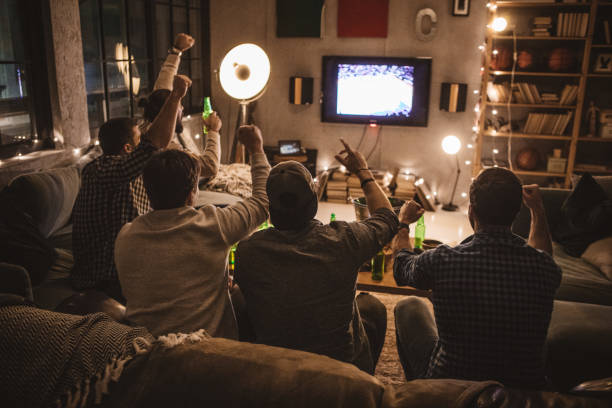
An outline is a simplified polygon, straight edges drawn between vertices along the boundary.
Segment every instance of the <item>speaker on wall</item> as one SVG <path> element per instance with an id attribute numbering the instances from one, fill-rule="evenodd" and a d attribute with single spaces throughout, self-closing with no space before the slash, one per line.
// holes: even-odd
<path id="1" fill-rule="evenodd" d="M 440 98 L 440 110 L 444 110 L 450 112 L 464 112 L 466 106 L 467 88 L 467 84 L 459 83 L 442 83 Z"/>
<path id="2" fill-rule="evenodd" d="M 289 100 L 291 104 L 313 104 L 313 78 L 309 77 L 290 77 L 290 85 Z"/>

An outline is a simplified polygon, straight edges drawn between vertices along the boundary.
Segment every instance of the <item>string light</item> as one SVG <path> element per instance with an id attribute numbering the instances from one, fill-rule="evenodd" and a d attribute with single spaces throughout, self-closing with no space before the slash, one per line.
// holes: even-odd
<path id="1" fill-rule="evenodd" d="M 478 131 L 478 127 L 477 126 L 473 126 L 472 129 L 475 133 L 476 132 Z"/>
<path id="2" fill-rule="evenodd" d="M 481 67 L 480 70 L 482 73 L 484 71 L 484 67 Z"/>
<path id="3" fill-rule="evenodd" d="M 99 140 L 96 139 L 94 143 L 95 146 L 98 146 L 100 144 Z"/>
<path id="4" fill-rule="evenodd" d="M 470 165 L 471 163 L 471 161 L 470 160 L 466 160 L 465 163 L 465 165 Z"/>
<path id="5" fill-rule="evenodd" d="M 77 156 L 80 154 L 80 150 L 79 148 L 75 148 L 74 150 L 73 148 L 73 153 L 76 157 Z"/>
<path id="6" fill-rule="evenodd" d="M 478 48 L 480 51 L 484 51 L 485 47 L 483 45 L 479 45 Z"/>
<path id="7" fill-rule="evenodd" d="M 467 197 L 467 193 L 466 192 L 462 192 L 461 195 L 464 199 L 465 198 Z"/>
<path id="8" fill-rule="evenodd" d="M 497 115 L 498 111 L 495 109 L 493 109 L 492 112 L 493 115 Z"/>
<path id="9" fill-rule="evenodd" d="M 493 20 L 491 27 L 494 31 L 498 32 L 502 32 L 503 31 L 507 28 L 508 24 L 505 18 L 501 17 L 498 17 Z"/>
<path id="10" fill-rule="evenodd" d="M 196 134 L 194 137 L 196 138 L 194 139 L 199 139 L 200 138 L 200 134 Z"/>
<path id="11" fill-rule="evenodd" d="M 475 94 L 479 94 L 479 90 L 474 90 L 473 93 Z"/>
<path id="12" fill-rule="evenodd" d="M 329 170 L 328 166 L 324 166 L 323 170 L 326 172 Z"/>
<path id="13" fill-rule="evenodd" d="M 22 153 L 18 153 L 17 155 L 17 159 L 20 160 L 24 159 L 23 158 L 23 157 Z"/>
<path id="14" fill-rule="evenodd" d="M 473 147 L 473 145 L 471 144 L 467 144 L 467 148 L 472 149 Z"/>
<path id="15" fill-rule="evenodd" d="M 435 190 L 433 193 L 434 197 L 437 197 L 437 193 Z"/>
<path id="16" fill-rule="evenodd" d="M 415 183 L 416 186 L 417 184 L 417 186 L 422 184 L 424 183 L 424 179 L 422 178 L 418 179 Z"/>
<path id="17" fill-rule="evenodd" d="M 496 148 L 495 148 L 492 150 L 493 154 L 498 154 L 499 152 L 500 151 Z"/>
<path id="18" fill-rule="evenodd" d="M 347 168 L 343 165 L 340 166 L 340 171 L 343 173 L 345 173 L 347 169 L 345 169 Z"/>
<path id="19" fill-rule="evenodd" d="M 498 54 L 498 50 L 496 49 L 492 51 L 493 56 L 494 55 L 497 55 Z"/>
<path id="20" fill-rule="evenodd" d="M 59 138 L 58 140 L 58 137 L 54 137 L 53 141 L 56 142 L 58 142 Z"/>
<path id="21" fill-rule="evenodd" d="M 478 113 L 479 112 L 479 108 L 480 107 L 476 106 L 475 105 L 474 112 Z"/>
<path id="22" fill-rule="evenodd" d="M 491 131 L 492 135 L 496 135 L 497 134 L 497 130 L 494 129 Z"/>

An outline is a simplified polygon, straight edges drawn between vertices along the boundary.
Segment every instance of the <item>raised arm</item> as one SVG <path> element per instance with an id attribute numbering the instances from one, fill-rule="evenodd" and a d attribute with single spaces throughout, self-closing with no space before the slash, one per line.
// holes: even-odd
<path id="1" fill-rule="evenodd" d="M 339 139 L 345 148 L 334 157 L 352 173 L 357 175 L 361 182 L 361 186 L 365 196 L 369 212 L 373 214 L 377 209 L 384 208 L 392 209 L 390 202 L 380 186 L 376 182 L 371 171 L 369 170 L 366 159 L 360 152 L 353 150 L 343 139 Z M 346 153 L 346 156 L 341 156 Z"/>
<path id="2" fill-rule="evenodd" d="M 168 145 L 174 133 L 178 112 L 181 107 L 181 101 L 191 84 L 191 80 L 187 77 L 182 75 L 178 75 L 174 77 L 173 88 L 170 94 L 159 113 L 153 122 L 145 137 L 157 148 L 166 148 Z"/>
<path id="3" fill-rule="evenodd" d="M 268 199 L 266 191 L 266 183 L 270 171 L 270 167 L 263 149 L 263 139 L 259 128 L 253 125 L 244 125 L 239 128 L 238 140 L 244 144 L 251 157 L 252 196 L 234 205 L 216 210 L 221 233 L 227 245 L 231 245 L 245 238 L 268 218 Z"/>
<path id="4" fill-rule="evenodd" d="M 172 47 L 169 49 L 168 54 L 161 68 L 153 88 L 153 91 L 163 89 L 172 90 L 173 80 L 178 71 L 181 58 L 181 54 L 191 48 L 195 42 L 194 38 L 189 35 L 184 33 L 179 33 L 176 37 Z"/>
<path id="5" fill-rule="evenodd" d="M 530 232 L 528 240 L 528 245 L 545 252 L 552 256 L 552 241 L 542 200 L 538 185 L 532 184 L 534 185 L 523 185 L 523 203 L 530 209 L 531 215 L 531 221 Z"/>
<path id="6" fill-rule="evenodd" d="M 202 167 L 200 176 L 202 177 L 211 178 L 216 176 L 219 168 L 221 151 L 220 144 L 220 136 L 219 132 L 222 126 L 222 122 L 216 112 L 213 112 L 208 118 L 203 120 L 203 124 L 208 130 L 205 150 L 203 154 L 199 156 Z"/>

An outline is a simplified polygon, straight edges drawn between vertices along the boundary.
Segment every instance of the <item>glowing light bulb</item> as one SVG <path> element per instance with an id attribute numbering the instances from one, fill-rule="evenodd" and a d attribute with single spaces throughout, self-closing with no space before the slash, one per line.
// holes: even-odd
<path id="1" fill-rule="evenodd" d="M 502 17 L 498 17 L 493 20 L 493 21 L 491 25 L 492 29 L 497 32 L 501 32 L 505 30 L 506 29 L 508 24 L 506 19 Z"/>
<path id="2" fill-rule="evenodd" d="M 437 192 L 434 191 L 433 194 L 435 198 L 437 196 Z"/>
<path id="3" fill-rule="evenodd" d="M 461 147 L 461 142 L 459 138 L 453 135 L 449 135 L 444 138 L 442 142 L 442 147 L 445 153 L 452 155 L 456 154 L 460 149 Z"/>
<path id="4" fill-rule="evenodd" d="M 473 145 L 471 144 L 467 144 L 467 148 L 470 149 L 474 148 L 473 147 Z"/>
<path id="5" fill-rule="evenodd" d="M 415 183 L 416 186 L 417 184 L 417 186 L 422 184 L 424 183 L 424 179 L 422 178 L 418 179 Z"/>
<path id="6" fill-rule="evenodd" d="M 471 161 L 470 160 L 466 160 L 465 163 L 465 165 L 470 165 L 471 163 Z"/>
<path id="7" fill-rule="evenodd" d="M 432 198 L 431 197 L 430 195 L 426 195 L 426 197 L 428 200 Z"/>
<path id="8" fill-rule="evenodd" d="M 493 154 L 498 154 L 499 152 L 499 150 L 495 148 L 492 150 Z"/>
<path id="9" fill-rule="evenodd" d="M 467 193 L 466 192 L 462 192 L 461 195 L 463 198 L 467 197 Z"/>
<path id="10" fill-rule="evenodd" d="M 478 113 L 479 112 L 479 108 L 480 107 L 476 106 L 475 105 L 474 112 Z"/>
<path id="11" fill-rule="evenodd" d="M 474 90 L 473 93 L 475 94 L 479 94 L 479 90 Z"/>
<path id="12" fill-rule="evenodd" d="M 190 119 L 192 117 L 189 115 L 187 115 L 187 119 Z"/>
<path id="13" fill-rule="evenodd" d="M 497 115 L 498 111 L 495 109 L 493 109 L 492 112 L 493 115 Z"/>
<path id="14" fill-rule="evenodd" d="M 483 45 L 479 45 L 478 48 L 480 51 L 484 51 L 485 47 Z"/>
<path id="15" fill-rule="evenodd" d="M 194 137 L 196 138 L 194 139 L 199 139 L 200 138 L 200 134 L 196 134 Z"/>
<path id="16" fill-rule="evenodd" d="M 101 145 L 100 144 L 99 140 L 95 140 L 94 145 L 99 146 L 97 145 Z"/>
<path id="17" fill-rule="evenodd" d="M 473 126 L 472 129 L 474 132 L 478 131 L 478 127 L 477 126 Z"/>
<path id="18" fill-rule="evenodd" d="M 343 173 L 345 173 L 347 169 L 345 169 L 347 168 L 343 165 L 340 166 L 340 171 Z"/>
<path id="19" fill-rule="evenodd" d="M 493 167 L 496 167 L 494 168 L 500 167 L 496 164 L 495 163 Z"/>
<path id="20" fill-rule="evenodd" d="M 497 49 L 493 50 L 492 53 L 493 55 L 497 55 L 499 53 Z"/>
<path id="21" fill-rule="evenodd" d="M 494 129 L 491 131 L 492 135 L 496 135 L 497 134 L 497 130 Z"/>
<path id="22" fill-rule="evenodd" d="M 323 170 L 326 172 L 329 170 L 328 166 L 324 166 Z"/>
<path id="23" fill-rule="evenodd" d="M 484 67 L 481 67 L 480 70 L 482 73 L 484 71 Z"/>
<path id="24" fill-rule="evenodd" d="M 59 138 L 58 140 L 58 137 L 54 137 L 53 141 L 56 142 L 58 142 Z"/>
<path id="25" fill-rule="evenodd" d="M 80 149 L 79 148 L 75 148 L 74 150 L 73 148 L 73 154 L 76 156 L 78 156 L 80 152 Z"/>

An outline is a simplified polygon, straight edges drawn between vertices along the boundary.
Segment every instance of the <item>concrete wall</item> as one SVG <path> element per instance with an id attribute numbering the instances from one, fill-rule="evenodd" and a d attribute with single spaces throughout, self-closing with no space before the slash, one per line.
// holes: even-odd
<path id="1" fill-rule="evenodd" d="M 321 123 L 320 118 L 319 92 L 321 84 L 321 56 L 326 55 L 398 56 L 428 56 L 433 58 L 428 128 L 384 126 L 381 146 L 369 159 L 370 166 L 387 170 L 397 166 L 422 175 L 444 201 L 448 200 L 455 173 L 455 159 L 444 154 L 440 142 L 447 134 L 455 134 L 463 141 L 464 149 L 458 154 L 462 165 L 462 177 L 457 192 L 458 201 L 466 201 L 459 195 L 468 187 L 472 167 L 464 165 L 465 160 L 472 160 L 473 152 L 464 147 L 471 140 L 474 117 L 473 107 L 477 99 L 472 90 L 479 89 L 481 54 L 477 47 L 484 39 L 486 19 L 485 0 L 473 0 L 469 17 L 454 17 L 451 13 L 451 0 L 390 0 L 388 34 L 386 39 L 359 38 L 361 39 L 337 38 L 337 0 L 326 0 L 324 35 L 322 39 L 276 38 L 276 0 L 212 0 L 211 5 L 211 40 L 213 73 L 218 68 L 225 53 L 234 46 L 244 42 L 252 42 L 261 46 L 270 56 L 272 73 L 270 85 L 265 95 L 259 100 L 255 115 L 256 123 L 262 128 L 266 144 L 275 146 L 279 139 L 302 139 L 302 146 L 319 150 L 318 168 L 335 165 L 333 156 L 341 146 L 337 140 L 340 136 L 356 147 L 365 128 L 361 125 Z M 468 83 L 468 110 L 463 113 L 447 113 L 439 110 L 440 85 L 443 81 Z M 223 120 L 224 153 L 228 151 L 228 145 L 236 120 L 238 106 L 225 95 L 217 80 L 213 80 L 212 93 L 213 108 L 219 112 Z M 288 104 L 289 77 L 297 75 L 315 77 L 315 103 L 311 106 L 299 106 Z M 431 42 L 417 41 L 414 28 L 416 14 L 421 8 L 433 8 L 438 17 L 437 34 Z M 375 137 L 370 129 L 364 150 L 369 151 L 373 145 Z"/>

